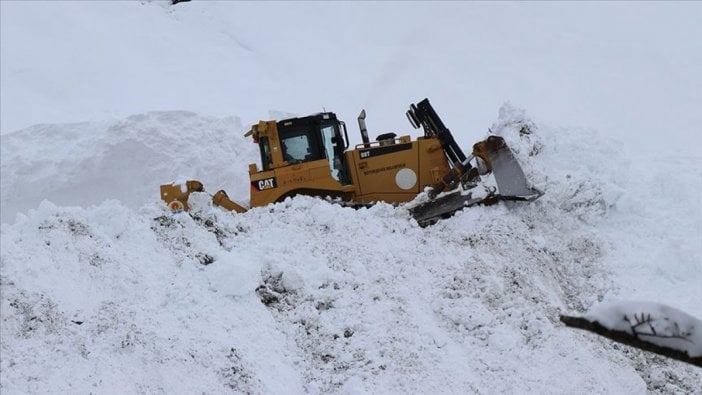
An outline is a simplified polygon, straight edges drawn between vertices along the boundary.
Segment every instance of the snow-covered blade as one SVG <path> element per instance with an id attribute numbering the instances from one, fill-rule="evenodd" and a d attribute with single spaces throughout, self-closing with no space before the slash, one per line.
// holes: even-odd
<path id="1" fill-rule="evenodd" d="M 420 226 L 424 227 L 435 223 L 440 219 L 449 217 L 458 211 L 481 203 L 487 203 L 488 199 L 492 199 L 493 202 L 497 202 L 493 196 L 489 198 L 477 197 L 473 197 L 470 193 L 462 195 L 461 191 L 457 191 L 445 195 L 410 209 L 411 214 Z"/>
<path id="2" fill-rule="evenodd" d="M 478 204 L 491 205 L 503 200 L 531 202 L 542 196 L 543 192 L 530 186 L 522 168 L 503 138 L 499 136 L 491 135 L 485 140 L 477 144 L 473 154 L 479 156 L 486 155 L 490 165 L 490 170 L 497 185 L 497 191 L 488 185 L 483 185 L 482 179 L 478 180 L 478 167 L 471 167 L 470 162 L 473 157 L 467 159 L 465 164 L 469 171 L 462 177 L 467 178 L 474 176 L 478 186 L 471 180 L 467 181 L 472 190 L 468 192 L 464 190 L 464 183 L 459 183 L 456 191 L 445 194 L 410 209 L 412 215 L 421 227 L 435 223 L 440 219 L 449 217 L 458 211 Z M 488 191 L 481 196 L 474 195 L 475 190 L 480 191 Z M 482 150 L 478 154 L 477 150 Z"/>
<path id="3" fill-rule="evenodd" d="M 501 199 L 508 200 L 533 201 L 543 195 L 542 192 L 530 186 L 522 168 L 512 152 L 505 142 L 503 138 L 496 136 L 490 136 L 488 139 L 491 143 L 488 153 L 498 190 Z"/>

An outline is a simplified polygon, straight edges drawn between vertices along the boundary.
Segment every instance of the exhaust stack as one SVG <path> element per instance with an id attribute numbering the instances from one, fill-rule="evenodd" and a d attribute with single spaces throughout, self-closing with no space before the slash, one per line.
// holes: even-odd
<path id="1" fill-rule="evenodd" d="M 370 147 L 370 141 L 369 139 L 365 121 L 366 115 L 365 109 L 363 109 L 359 115 L 358 118 L 359 129 L 360 129 L 362 140 L 366 148 Z"/>

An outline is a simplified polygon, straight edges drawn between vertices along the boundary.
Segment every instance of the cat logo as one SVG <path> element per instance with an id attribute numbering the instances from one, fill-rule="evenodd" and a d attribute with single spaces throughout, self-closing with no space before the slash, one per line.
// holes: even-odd
<path id="1" fill-rule="evenodd" d="M 370 151 L 361 151 L 360 153 L 360 157 L 361 159 L 365 159 L 370 157 Z"/>
<path id="2" fill-rule="evenodd" d="M 277 180 L 273 177 L 265 179 L 264 179 L 251 182 L 252 189 L 256 191 L 261 191 L 276 188 L 277 186 L 276 181 Z"/>

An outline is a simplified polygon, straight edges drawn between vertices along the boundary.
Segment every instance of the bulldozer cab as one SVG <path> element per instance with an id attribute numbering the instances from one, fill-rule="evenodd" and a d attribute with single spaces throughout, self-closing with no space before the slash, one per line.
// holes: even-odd
<path id="1" fill-rule="evenodd" d="M 254 164 L 249 165 L 249 172 L 251 184 L 250 204 L 257 207 L 270 203 L 281 201 L 287 197 L 300 194 L 337 197 L 348 199 L 352 196 L 354 188 L 349 172 L 347 159 L 344 152 L 349 144 L 345 124 L 338 120 L 334 113 L 325 112 L 304 117 L 287 119 L 279 121 L 261 121 L 253 126 L 245 136 L 251 136 L 260 148 L 261 170 Z"/>
<path id="2" fill-rule="evenodd" d="M 348 138 L 344 123 L 339 121 L 334 113 L 321 113 L 301 118 L 293 118 L 280 121 L 258 122 L 247 135 L 253 135 L 254 141 L 259 144 L 261 163 L 263 171 L 294 165 L 323 160 L 328 162 L 332 178 L 343 185 L 350 184 L 343 151 L 348 147 Z"/>

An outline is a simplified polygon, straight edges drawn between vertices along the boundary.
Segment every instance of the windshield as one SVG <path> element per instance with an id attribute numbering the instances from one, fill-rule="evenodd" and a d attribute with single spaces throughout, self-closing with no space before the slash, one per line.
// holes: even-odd
<path id="1" fill-rule="evenodd" d="M 308 134 L 298 134 L 300 135 L 288 136 L 283 139 L 283 144 L 284 160 L 285 160 L 291 163 L 295 163 L 308 160 L 311 153 L 311 148 L 310 139 Z"/>
<path id="2" fill-rule="evenodd" d="M 343 184 L 347 184 L 348 182 L 343 161 L 343 152 L 344 148 L 342 139 L 338 129 L 338 125 L 336 123 L 332 124 L 321 124 L 321 132 L 322 142 L 324 147 L 325 155 L 328 159 L 332 177 L 336 180 Z"/>

